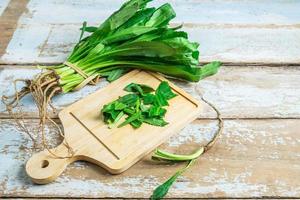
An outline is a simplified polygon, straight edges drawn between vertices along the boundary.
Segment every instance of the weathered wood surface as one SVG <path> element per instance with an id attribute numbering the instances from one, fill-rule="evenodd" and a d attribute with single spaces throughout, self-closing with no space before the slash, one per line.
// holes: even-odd
<path id="1" fill-rule="evenodd" d="M 299 172 L 300 168 L 300 136 L 299 132 L 300 120 L 226 120 L 224 132 L 212 150 L 199 159 L 175 184 L 168 195 L 169 198 L 191 197 L 195 198 L 230 197 L 250 197 L 254 198 L 265 197 L 300 197 L 300 189 L 299 184 L 300 176 Z M 150 160 L 150 155 L 146 157 L 127 171 L 120 175 L 111 175 L 99 167 L 81 162 L 74 164 L 68 168 L 56 182 L 44 186 L 33 185 L 24 173 L 24 163 L 29 157 L 31 152 L 29 139 L 21 135 L 12 122 L 12 120 L 1 120 L 0 133 L 0 158 L 1 162 L 0 171 L 0 195 L 19 197 L 84 197 L 88 198 L 109 197 L 148 198 L 153 189 L 167 178 L 183 165 L 179 164 L 158 164 Z M 191 152 L 211 138 L 216 129 L 217 121 L 203 120 L 198 120 L 187 127 L 180 133 L 166 142 L 161 148 L 181 153 Z M 33 128 L 37 120 L 31 120 L 27 122 Z M 52 126 L 51 133 L 54 130 Z"/>
<path id="2" fill-rule="evenodd" d="M 203 95 L 206 99 L 215 104 L 226 119 L 224 132 L 213 149 L 198 160 L 196 164 L 181 177 L 171 190 L 168 197 L 173 198 L 251 198 L 300 198 L 300 144 L 300 20 L 300 1 L 263 0 L 226 1 L 216 0 L 156 0 L 151 4 L 156 5 L 169 2 L 173 5 L 178 15 L 173 24 L 184 23 L 184 29 L 190 33 L 190 37 L 201 44 L 201 61 L 221 60 L 232 64 L 221 69 L 219 74 L 195 84 L 174 81 L 178 85 L 198 99 Z M 64 60 L 78 39 L 80 26 L 85 19 L 90 25 L 96 25 L 118 8 L 122 0 L 107 1 L 101 0 L 49 0 L 45 1 L 33 0 L 0 0 L 0 64 L 5 64 L 0 66 L 0 95 L 13 93 L 12 81 L 17 78 L 31 78 L 39 71 L 21 64 L 28 63 L 58 63 Z M 4 111 L 4 106 L 0 102 L 0 197 L 26 198 L 145 198 L 149 197 L 154 188 L 165 180 L 183 164 L 165 165 L 152 162 L 149 155 L 123 174 L 116 176 L 111 175 L 95 165 L 79 162 L 72 165 L 67 169 L 57 182 L 42 186 L 33 185 L 25 174 L 24 165 L 32 153 L 31 142 L 27 136 L 20 134 L 12 120 Z M 197 120 L 166 142 L 161 148 L 180 153 L 191 152 L 211 138 L 216 128 L 215 113 L 207 105 Z M 89 86 L 77 92 L 59 96 L 54 99 L 54 104 L 59 110 L 100 88 L 106 86 L 107 82 L 103 81 L 95 87 Z M 22 101 L 27 124 L 32 128 L 37 127 L 37 111 L 29 96 Z M 61 140 L 54 138 L 50 143 L 55 146 Z M 55 128 L 47 127 L 48 131 L 54 134 Z M 246 62 L 256 66 L 248 66 Z M 11 63 L 18 65 L 4 65 Z"/>
<path id="3" fill-rule="evenodd" d="M 9 2 L 9 0 L 1 0 L 0 3 L 0 17 L 7 6 Z"/>
<path id="4" fill-rule="evenodd" d="M 269 0 L 263 1 L 254 1 L 250 0 L 242 1 L 220 1 L 206 0 L 202 1 L 194 0 L 185 1 L 173 0 L 169 1 L 174 7 L 178 16 L 172 23 L 184 23 L 184 29 L 189 32 L 192 39 L 200 43 L 201 61 L 205 62 L 215 60 L 220 60 L 224 62 L 263 63 L 298 63 L 300 60 L 300 15 L 299 13 L 300 1 L 273 1 Z M 119 7 L 122 1 L 120 0 L 115 1 L 93 0 L 84 1 L 74 0 L 72 2 L 63 0 L 51 0 L 47 1 L 31 0 L 27 6 L 27 10 L 23 14 L 18 21 L 18 26 L 11 39 L 6 50 L 0 60 L 1 63 L 55 63 L 64 61 L 67 56 L 74 45 L 78 41 L 79 33 L 79 29 L 84 19 L 91 25 L 97 25 Z M 166 0 L 159 0 L 151 4 L 158 5 L 164 3 Z"/>
<path id="5" fill-rule="evenodd" d="M 218 74 L 214 76 L 201 81 L 197 84 L 175 81 L 176 84 L 195 97 L 200 100 L 202 95 L 208 100 L 215 104 L 220 110 L 223 117 L 228 118 L 296 118 L 300 117 L 300 67 L 239 67 L 241 66 L 231 67 L 227 66 L 222 68 Z M 16 68 L 12 66 L 6 66 L 0 73 L 0 94 L 12 95 L 14 90 L 13 80 L 20 78 L 32 78 L 39 70 Z M 58 96 L 52 101 L 58 110 L 82 98 L 98 89 L 108 84 L 103 80 L 96 86 L 89 86 L 77 92 Z M 23 110 L 28 117 L 36 117 L 36 108 L 30 96 L 26 96 L 22 102 Z M 213 110 L 204 104 L 204 110 L 199 117 L 202 118 L 208 118 L 215 117 Z M 1 101 L 0 106 L 0 117 L 7 117 L 4 106 Z M 22 85 L 18 84 L 19 88 Z"/>

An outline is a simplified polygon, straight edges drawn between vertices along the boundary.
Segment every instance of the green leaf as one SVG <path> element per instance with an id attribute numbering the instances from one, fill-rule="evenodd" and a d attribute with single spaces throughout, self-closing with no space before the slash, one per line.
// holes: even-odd
<path id="1" fill-rule="evenodd" d="M 107 80 L 110 82 L 112 82 L 116 80 L 126 73 L 126 72 L 130 70 L 123 68 L 119 68 L 114 70 L 103 72 L 102 71 L 101 76 L 107 76 Z"/>
<path id="2" fill-rule="evenodd" d="M 217 61 L 213 61 L 215 62 L 212 62 L 203 66 L 200 68 L 201 72 L 200 71 L 201 76 L 201 80 L 202 79 L 215 74 L 219 71 L 218 70 L 222 64 L 220 63 L 222 62 Z"/>
<path id="3" fill-rule="evenodd" d="M 91 41 L 94 41 L 101 40 L 111 33 L 111 32 L 115 30 L 125 23 L 132 17 L 141 9 L 145 7 L 147 3 L 151 1 L 152 0 L 130 0 L 123 4 L 119 10 L 115 12 L 107 19 L 105 21 L 96 31 L 92 34 Z"/>
<path id="4" fill-rule="evenodd" d="M 187 33 L 183 31 L 176 31 L 172 29 L 165 29 L 167 30 L 163 33 L 165 34 L 160 35 L 159 41 L 160 40 L 168 39 L 173 38 L 175 38 L 180 37 L 178 38 L 183 38 L 187 39 L 188 37 Z"/>
<path id="5" fill-rule="evenodd" d="M 103 50 L 105 46 L 101 43 L 100 43 L 97 45 L 92 49 L 90 51 L 88 55 L 89 56 L 93 56 L 98 54 Z"/>
<path id="6" fill-rule="evenodd" d="M 123 111 L 128 115 L 133 115 L 135 112 L 135 110 L 130 108 L 125 108 Z"/>
<path id="7" fill-rule="evenodd" d="M 128 92 L 131 92 L 138 93 L 143 96 L 146 95 L 146 94 L 154 91 L 154 89 L 149 86 L 142 84 L 131 83 L 125 87 L 124 90 Z"/>
<path id="8" fill-rule="evenodd" d="M 126 95 L 121 97 L 117 100 L 120 102 L 127 105 L 128 106 L 135 106 L 135 105 L 139 98 L 138 95 L 134 94 L 128 94 Z"/>
<path id="9" fill-rule="evenodd" d="M 146 8 L 144 9 L 139 11 L 132 17 L 120 27 L 119 27 L 118 31 L 124 29 L 134 26 L 144 26 L 146 22 L 147 21 L 148 21 L 151 16 L 152 16 L 156 9 L 154 8 Z"/>
<path id="10" fill-rule="evenodd" d="M 142 120 L 141 122 L 139 119 L 135 120 L 129 123 L 133 126 L 133 128 L 137 129 L 138 128 L 142 125 Z"/>
<path id="11" fill-rule="evenodd" d="M 155 101 L 154 104 L 160 106 L 168 106 L 169 105 L 167 100 L 164 95 L 163 95 L 160 93 L 156 93 L 155 97 Z"/>
<path id="12" fill-rule="evenodd" d="M 127 107 L 124 103 L 117 101 L 116 101 L 114 105 L 114 109 L 117 110 L 122 110 L 126 108 Z"/>
<path id="13" fill-rule="evenodd" d="M 173 92 L 170 87 L 168 83 L 169 82 L 163 81 L 162 81 L 158 87 L 156 91 L 156 95 L 158 95 L 162 96 L 167 100 L 169 100 L 175 97 L 176 96 L 178 95 L 174 93 Z"/>
<path id="14" fill-rule="evenodd" d="M 176 13 L 175 12 L 171 6 L 171 5 L 167 3 L 165 4 L 164 4 L 156 10 L 149 20 L 145 25 L 146 26 L 153 26 L 155 27 L 164 26 L 168 24 L 170 20 L 176 17 Z"/>
<path id="15" fill-rule="evenodd" d="M 156 57 L 163 57 L 175 55 L 176 52 L 175 49 L 164 43 L 153 41 L 143 41 L 139 42 L 134 42 L 128 43 L 118 46 L 118 50 L 114 50 L 110 52 L 107 56 L 111 57 L 112 56 L 135 56 Z"/>
<path id="16" fill-rule="evenodd" d="M 202 147 L 200 148 L 192 154 L 186 155 L 182 155 L 170 153 L 159 149 L 156 149 L 153 155 L 152 154 L 152 159 L 156 159 L 168 161 L 174 161 L 178 162 L 185 161 L 189 161 L 197 158 L 204 153 L 204 147 Z"/>
<path id="17" fill-rule="evenodd" d="M 114 122 L 122 111 L 112 110 L 111 111 L 103 112 L 104 117 L 105 121 L 105 122 L 110 124 Z"/>
<path id="18" fill-rule="evenodd" d="M 145 94 L 143 97 L 143 103 L 146 105 L 153 104 L 156 99 L 155 95 L 151 94 L 147 93 L 149 94 Z"/>
<path id="19" fill-rule="evenodd" d="M 87 22 L 85 21 L 84 20 L 81 30 L 80 28 L 81 32 L 80 37 L 79 39 L 79 43 L 80 42 L 86 29 Z"/>
<path id="20" fill-rule="evenodd" d="M 86 26 L 84 30 L 86 32 L 92 33 L 96 31 L 98 28 L 99 27 L 90 26 Z M 83 30 L 83 26 L 82 28 L 79 29 L 82 30 Z"/>
<path id="21" fill-rule="evenodd" d="M 197 49 L 199 46 L 199 44 L 195 42 L 191 42 L 187 39 L 183 37 L 173 37 L 175 38 L 170 38 L 162 40 L 164 42 L 174 48 L 178 51 L 182 52 L 180 53 L 191 52 L 198 51 Z"/>
<path id="22" fill-rule="evenodd" d="M 148 116 L 151 117 L 163 117 L 167 111 L 167 110 L 161 107 L 157 106 L 151 106 L 148 112 Z"/>
<path id="23" fill-rule="evenodd" d="M 171 177 L 165 182 L 161 185 L 156 188 L 153 193 L 151 197 L 150 196 L 151 200 L 156 200 L 163 199 L 168 192 L 170 188 L 180 175 L 181 175 L 193 164 L 195 160 L 191 160 L 186 167 L 183 168 L 179 170 Z"/>
<path id="24" fill-rule="evenodd" d="M 163 120 L 164 119 L 156 118 L 142 118 L 142 121 L 151 125 L 157 126 L 161 126 L 161 127 L 166 125 L 169 123 Z"/>
<path id="25" fill-rule="evenodd" d="M 156 29 L 155 27 L 154 27 L 135 26 L 125 29 L 121 30 L 109 36 L 103 40 L 103 43 L 106 45 L 108 45 L 115 42 L 119 42 L 127 40 L 132 39 L 141 35 L 152 31 Z"/>
<path id="26" fill-rule="evenodd" d="M 109 123 L 109 128 L 113 128 L 124 115 L 124 112 L 120 111 L 122 112 L 119 112 L 119 113 L 113 121 L 112 119 L 112 123 Z"/>
<path id="27" fill-rule="evenodd" d="M 118 128 L 122 127 L 140 118 L 140 113 L 136 113 L 132 115 L 127 118 L 126 119 L 125 121 L 118 126 Z"/>

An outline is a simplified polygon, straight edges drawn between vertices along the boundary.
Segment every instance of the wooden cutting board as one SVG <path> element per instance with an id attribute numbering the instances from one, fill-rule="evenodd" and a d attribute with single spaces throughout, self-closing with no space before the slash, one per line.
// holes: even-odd
<path id="1" fill-rule="evenodd" d="M 103 121 L 100 111 L 102 106 L 128 93 L 122 89 L 130 83 L 136 83 L 145 84 L 155 88 L 159 85 L 161 81 L 168 81 L 159 74 L 136 70 L 134 70 L 112 83 L 64 109 L 58 114 L 64 128 L 65 135 L 65 139 L 73 149 L 76 154 L 71 158 L 58 159 L 53 156 L 46 150 L 33 155 L 28 161 L 26 165 L 26 172 L 36 184 L 45 184 L 54 180 L 63 172 L 67 165 L 77 160 L 84 160 L 98 165 L 104 168 L 113 174 L 119 174 L 127 169 L 166 140 L 172 135 L 178 132 L 198 116 L 201 108 L 200 103 L 180 88 L 169 82 L 171 88 L 178 96 L 170 100 L 165 119 L 169 124 L 163 127 L 153 126 L 143 123 L 141 127 L 137 129 L 133 129 L 129 124 L 121 128 L 114 128 L 110 129 Z M 56 155 L 64 156 L 68 155 L 68 149 L 62 144 L 53 149 Z"/>

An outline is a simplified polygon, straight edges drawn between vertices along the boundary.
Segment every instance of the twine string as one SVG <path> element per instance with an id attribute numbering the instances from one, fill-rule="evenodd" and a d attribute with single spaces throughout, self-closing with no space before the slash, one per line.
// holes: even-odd
<path id="1" fill-rule="evenodd" d="M 75 87 L 74 90 L 77 91 L 79 90 L 88 84 L 95 85 L 99 82 L 99 76 L 96 74 L 90 76 L 84 72 L 81 68 L 72 63 L 66 61 L 66 62 L 62 63 L 65 65 L 69 67 L 82 76 L 85 80 Z"/>

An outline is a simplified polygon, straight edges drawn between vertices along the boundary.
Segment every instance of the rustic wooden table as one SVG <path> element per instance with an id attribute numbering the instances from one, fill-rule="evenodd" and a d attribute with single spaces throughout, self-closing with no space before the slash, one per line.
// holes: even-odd
<path id="1" fill-rule="evenodd" d="M 193 167 L 182 176 L 170 191 L 167 198 L 237 198 L 300 198 L 300 11 L 300 1 L 276 1 L 266 0 L 260 1 L 170 0 L 178 15 L 174 22 L 178 24 L 184 22 L 184 29 L 189 32 L 192 39 L 201 43 L 201 62 L 220 60 L 226 64 L 217 75 L 194 84 L 175 82 L 199 100 L 201 94 L 219 108 L 225 120 L 225 129 L 213 149 L 199 159 Z M 30 78 L 39 71 L 33 67 L 37 64 L 52 64 L 64 61 L 74 44 L 78 41 L 79 29 L 83 20 L 95 26 L 121 5 L 121 0 L 106 1 L 102 0 L 0 0 L 0 95 L 13 93 L 12 81 L 17 78 Z M 149 155 L 121 175 L 111 175 L 99 167 L 83 162 L 74 163 L 53 183 L 41 186 L 35 185 L 29 180 L 24 171 L 24 164 L 33 152 L 29 138 L 18 131 L 12 119 L 5 113 L 3 103 L 0 108 L 0 197 L 25 198 L 148 198 L 154 189 L 184 164 L 160 165 L 151 162 Z M 210 140 L 217 127 L 215 112 L 206 106 L 199 118 L 165 143 L 162 148 L 182 153 L 191 151 Z M 56 107 L 60 109 L 68 105 L 107 84 L 103 82 L 96 86 L 89 86 L 77 92 L 56 97 L 54 101 Z M 23 101 L 26 122 L 33 128 L 38 123 L 37 112 L 30 96 Z M 159 4 L 166 1 L 157 0 L 152 4 Z M 54 130 L 48 127 L 48 131 Z"/>

